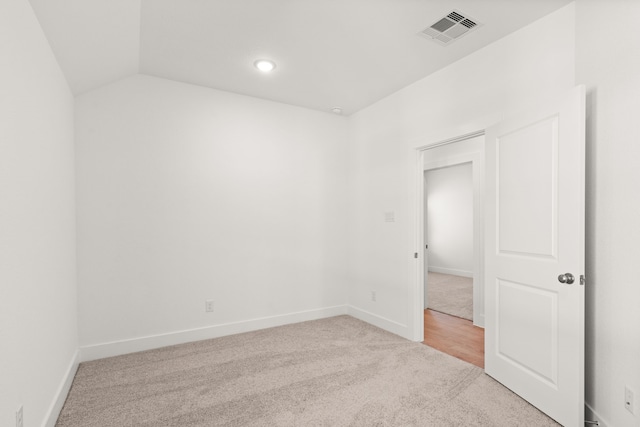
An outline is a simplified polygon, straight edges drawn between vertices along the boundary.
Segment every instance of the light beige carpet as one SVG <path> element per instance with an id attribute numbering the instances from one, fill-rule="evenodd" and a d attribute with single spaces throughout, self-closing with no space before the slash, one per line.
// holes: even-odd
<path id="1" fill-rule="evenodd" d="M 428 272 L 427 281 L 427 296 L 428 308 L 437 311 L 470 320 L 473 320 L 473 279 L 465 277 L 453 275 L 432 272 Z"/>
<path id="2" fill-rule="evenodd" d="M 556 424 L 529 404 L 483 373 L 481 369 L 421 344 L 408 341 L 348 316 L 330 318 L 100 360 L 81 364 L 58 422 L 57 427 L 161 426 L 328 426 L 551 426 Z"/>

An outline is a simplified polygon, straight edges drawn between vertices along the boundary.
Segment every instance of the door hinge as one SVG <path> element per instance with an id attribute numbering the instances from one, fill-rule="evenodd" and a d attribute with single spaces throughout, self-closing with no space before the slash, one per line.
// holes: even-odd
<path id="1" fill-rule="evenodd" d="M 414 258 L 417 259 L 418 257 L 418 253 L 416 253 L 418 252 L 414 253 Z"/>
<path id="2" fill-rule="evenodd" d="M 584 285 L 586 284 L 586 280 L 585 275 L 580 275 L 580 285 Z"/>

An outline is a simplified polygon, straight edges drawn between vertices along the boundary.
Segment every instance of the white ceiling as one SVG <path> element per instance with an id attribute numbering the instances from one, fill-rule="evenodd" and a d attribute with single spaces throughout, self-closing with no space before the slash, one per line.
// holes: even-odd
<path id="1" fill-rule="evenodd" d="M 141 73 L 325 111 L 335 106 L 343 107 L 344 114 L 351 114 L 569 3 L 572 0 L 30 0 L 47 37 L 74 93 L 80 94 L 132 74 Z M 446 47 L 416 35 L 453 9 L 465 13 L 484 25 Z M 257 58 L 273 59 L 278 65 L 272 74 L 260 74 L 252 65 Z"/>

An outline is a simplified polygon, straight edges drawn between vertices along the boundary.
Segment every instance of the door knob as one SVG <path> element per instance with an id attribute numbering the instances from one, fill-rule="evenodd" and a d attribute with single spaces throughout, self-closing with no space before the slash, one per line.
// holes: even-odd
<path id="1" fill-rule="evenodd" d="M 571 284 L 574 283 L 575 279 L 575 277 L 570 273 L 566 273 L 564 274 L 560 274 L 558 277 L 558 281 L 561 283 Z"/>

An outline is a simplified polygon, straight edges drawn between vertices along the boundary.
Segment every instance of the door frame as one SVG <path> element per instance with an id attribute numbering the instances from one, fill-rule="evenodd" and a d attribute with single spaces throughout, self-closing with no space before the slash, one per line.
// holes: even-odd
<path id="1" fill-rule="evenodd" d="M 427 151 L 435 148 L 465 141 L 485 134 L 484 129 L 474 132 L 447 139 L 426 144 L 413 149 L 414 165 L 415 174 L 414 179 L 415 222 L 414 229 L 414 262 L 412 268 L 412 275 L 414 279 L 414 284 L 411 288 L 409 298 L 411 316 L 414 324 L 412 337 L 414 341 L 424 341 L 424 335 L 425 270 L 424 253 L 425 245 L 424 232 L 425 228 L 424 195 L 424 173 L 426 169 L 450 166 L 465 163 L 472 163 L 474 206 L 474 324 L 483 327 L 484 323 L 484 197 L 484 146 L 481 152 L 461 154 L 429 162 L 427 167 L 425 163 L 425 155 Z"/>

